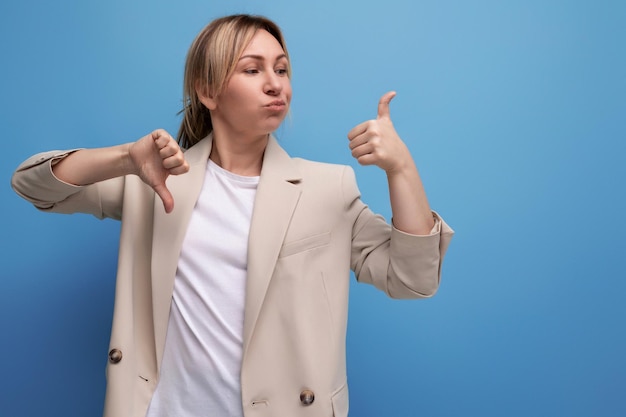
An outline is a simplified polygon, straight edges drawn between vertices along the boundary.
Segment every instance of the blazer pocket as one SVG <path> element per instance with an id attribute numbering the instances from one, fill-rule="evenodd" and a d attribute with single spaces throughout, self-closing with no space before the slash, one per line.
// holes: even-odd
<path id="1" fill-rule="evenodd" d="M 324 246 L 329 244 L 331 239 L 331 234 L 329 231 L 324 233 L 308 237 L 291 242 L 285 243 L 282 248 L 279 254 L 279 258 L 288 256 L 309 250 Z"/>

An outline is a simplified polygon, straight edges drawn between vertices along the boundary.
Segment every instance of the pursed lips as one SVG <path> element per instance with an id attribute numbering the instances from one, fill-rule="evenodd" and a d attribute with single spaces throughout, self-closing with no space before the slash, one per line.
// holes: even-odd
<path id="1" fill-rule="evenodd" d="M 265 107 L 272 108 L 280 108 L 285 106 L 286 105 L 284 101 L 282 100 L 275 100 L 265 105 Z"/>

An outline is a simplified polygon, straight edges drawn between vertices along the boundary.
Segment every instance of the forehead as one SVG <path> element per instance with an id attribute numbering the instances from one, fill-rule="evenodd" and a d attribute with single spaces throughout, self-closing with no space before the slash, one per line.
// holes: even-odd
<path id="1" fill-rule="evenodd" d="M 258 29 L 244 50 L 242 56 L 251 55 L 258 55 L 262 56 L 267 55 L 272 56 L 284 54 L 284 51 L 277 39 L 267 31 L 263 29 Z"/>

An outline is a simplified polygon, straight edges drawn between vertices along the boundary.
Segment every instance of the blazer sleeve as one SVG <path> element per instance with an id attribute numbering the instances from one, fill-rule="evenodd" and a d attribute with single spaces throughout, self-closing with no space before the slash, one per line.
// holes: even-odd
<path id="1" fill-rule="evenodd" d="M 405 233 L 388 224 L 382 216 L 373 213 L 361 200 L 353 169 L 347 166 L 344 171 L 342 183 L 348 216 L 353 220 L 351 255 L 351 267 L 358 281 L 372 284 L 393 298 L 426 298 L 435 295 L 439 285 L 443 259 L 454 232 L 437 213 L 433 212 L 435 224 L 429 235 L 413 235 Z"/>
<path id="2" fill-rule="evenodd" d="M 19 165 L 12 177 L 11 184 L 16 193 L 31 203 L 39 210 L 60 213 L 86 213 L 91 214 L 101 219 L 107 217 L 115 219 L 121 219 L 123 195 L 125 182 L 124 177 L 116 178 L 85 186 L 77 186 L 62 181 L 55 176 L 52 170 L 52 166 L 76 150 L 50 151 L 34 155 Z"/>

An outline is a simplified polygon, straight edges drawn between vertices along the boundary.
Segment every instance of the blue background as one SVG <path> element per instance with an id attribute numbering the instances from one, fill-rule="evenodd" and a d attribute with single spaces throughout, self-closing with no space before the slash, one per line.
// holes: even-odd
<path id="1" fill-rule="evenodd" d="M 350 156 L 345 135 L 357 123 L 375 117 L 378 97 L 391 88 L 399 92 L 391 107 L 392 119 L 416 158 L 432 205 L 457 232 L 445 262 L 439 295 L 427 301 L 393 301 L 367 285 L 352 285 L 348 340 L 351 416 L 626 416 L 625 231 L 626 1 L 493 0 L 337 1 L 164 1 L 4 0 L 0 6 L 0 114 L 3 148 L 0 169 L 2 264 L 0 284 L 0 416 L 93 416 L 101 413 L 105 384 L 104 373 L 111 320 L 119 224 L 82 215 L 43 215 L 16 196 L 8 184 L 13 169 L 28 156 L 42 150 L 112 145 L 133 140 L 160 126 L 176 133 L 185 53 L 196 33 L 213 18 L 236 12 L 264 13 L 283 27 L 292 58 L 294 95 L 291 117 L 277 133 L 284 147 L 295 156 L 354 165 L 364 199 L 373 209 L 389 217 L 385 175 L 378 168 L 360 167 Z"/>

